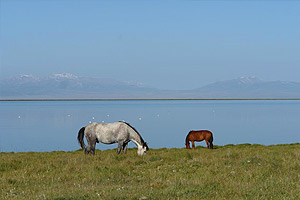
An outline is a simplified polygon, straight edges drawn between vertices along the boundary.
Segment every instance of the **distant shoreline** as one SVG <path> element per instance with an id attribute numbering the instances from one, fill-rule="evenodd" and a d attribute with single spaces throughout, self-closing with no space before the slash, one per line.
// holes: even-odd
<path id="1" fill-rule="evenodd" d="M 161 98 L 156 98 L 154 99 L 0 99 L 0 102 L 15 102 L 20 101 L 18 102 L 27 101 L 249 101 L 253 100 L 266 101 L 270 100 L 275 101 L 290 100 L 295 101 L 299 101 L 300 99 L 300 98 L 173 98 L 165 98 L 167 99 Z"/>

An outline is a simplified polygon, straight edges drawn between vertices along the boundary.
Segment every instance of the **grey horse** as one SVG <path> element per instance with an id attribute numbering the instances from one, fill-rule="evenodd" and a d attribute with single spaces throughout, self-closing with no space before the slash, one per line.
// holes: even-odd
<path id="1" fill-rule="evenodd" d="M 85 155 L 90 153 L 94 155 L 95 153 L 95 149 L 96 143 L 100 142 L 105 144 L 109 144 L 118 143 L 118 147 L 117 152 L 119 154 L 123 148 L 123 152 L 126 153 L 128 143 L 131 141 L 135 143 L 138 148 L 138 152 L 137 150 L 138 155 L 142 155 L 149 149 L 146 143 L 136 129 L 128 123 L 124 122 L 116 122 L 112 123 L 92 123 L 84 127 L 79 130 L 77 139 L 82 149 L 85 149 Z M 83 141 L 84 135 L 88 143 L 88 147 L 85 147 L 84 140 Z"/>

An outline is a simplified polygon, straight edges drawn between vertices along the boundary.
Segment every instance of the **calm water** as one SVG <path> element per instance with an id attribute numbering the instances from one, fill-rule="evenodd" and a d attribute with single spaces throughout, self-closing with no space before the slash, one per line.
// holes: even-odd
<path id="1" fill-rule="evenodd" d="M 174 147 L 183 148 L 185 137 L 189 130 L 208 129 L 214 133 L 214 145 L 249 143 L 254 143 L 267 145 L 300 142 L 300 101 L 211 101 L 105 101 L 33 102 L 0 102 L 0 151 L 4 152 L 43 151 L 54 151 L 58 150 L 69 151 L 80 149 L 76 139 L 79 129 L 91 122 L 113 122 L 123 120 L 128 122 L 137 129 L 148 143 L 150 148 Z M 97 149 L 105 149 L 116 148 L 117 144 L 111 145 L 97 144 Z M 204 145 L 203 141 L 196 145 Z M 129 147 L 134 147 L 134 144 L 130 143 Z"/>

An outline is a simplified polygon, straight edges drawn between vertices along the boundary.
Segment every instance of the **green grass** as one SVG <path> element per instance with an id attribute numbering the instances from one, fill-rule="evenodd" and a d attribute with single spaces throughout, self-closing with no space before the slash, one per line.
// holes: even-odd
<path id="1" fill-rule="evenodd" d="M 152 149 L 143 157 L 138 156 L 135 149 L 129 149 L 127 154 L 116 155 L 116 150 L 96 151 L 96 156 L 84 155 L 82 151 L 66 152 L 54 152 L 40 153 L 36 152 L 20 153 L 0 153 L 0 199 L 54 199 L 58 200 L 77 199 L 219 199 L 300 199 L 300 144 L 266 146 L 258 145 L 243 144 L 237 145 L 217 146 L 213 151 L 199 146 L 196 150 L 178 149 Z"/>

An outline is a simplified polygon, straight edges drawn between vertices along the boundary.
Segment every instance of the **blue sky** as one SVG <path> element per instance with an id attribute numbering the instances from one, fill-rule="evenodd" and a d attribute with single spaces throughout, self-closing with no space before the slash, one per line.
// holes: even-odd
<path id="1" fill-rule="evenodd" d="M 242 76 L 257 76 L 266 80 L 277 80 L 300 81 L 300 1 L 160 1 L 109 1 L 83 0 L 79 1 L 63 0 L 28 0 L 24 1 L 16 0 L 0 0 L 0 66 L 0 78 L 22 74 L 31 74 L 37 76 L 46 76 L 56 73 L 71 73 L 81 76 L 89 76 L 103 78 L 111 78 L 124 81 L 135 80 L 150 86 L 163 89 L 193 89 L 212 82 L 236 78 Z"/>

